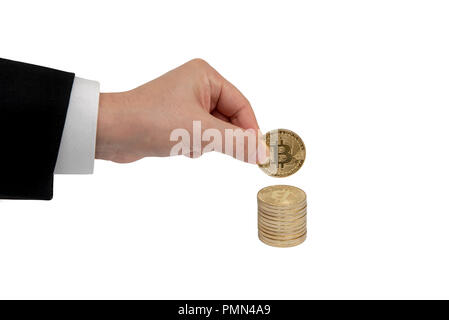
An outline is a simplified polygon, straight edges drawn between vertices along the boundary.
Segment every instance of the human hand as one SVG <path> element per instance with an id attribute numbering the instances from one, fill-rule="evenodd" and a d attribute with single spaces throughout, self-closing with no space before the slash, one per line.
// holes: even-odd
<path id="1" fill-rule="evenodd" d="M 206 151 L 211 151 L 208 141 L 201 141 L 197 147 L 190 137 L 194 136 L 194 122 L 200 121 L 202 133 L 213 130 L 221 135 L 219 139 L 216 135 L 214 140 L 222 139 L 214 151 L 221 151 L 251 163 L 266 161 L 267 150 L 262 142 L 258 124 L 249 102 L 236 88 L 207 63 L 200 59 L 194 59 L 154 80 L 132 90 L 118 93 L 101 93 L 97 131 L 96 158 L 122 163 L 132 162 L 145 157 L 158 156 L 170 156 L 177 141 L 171 141 L 170 137 L 174 130 L 181 129 L 189 133 L 189 144 L 182 154 L 195 157 Z M 231 139 L 233 144 L 230 150 L 225 151 L 226 137 L 225 131 L 241 132 L 241 128 L 247 130 L 245 140 L 239 140 L 236 135 Z M 240 144 L 244 153 L 244 158 L 238 155 L 237 149 Z"/>

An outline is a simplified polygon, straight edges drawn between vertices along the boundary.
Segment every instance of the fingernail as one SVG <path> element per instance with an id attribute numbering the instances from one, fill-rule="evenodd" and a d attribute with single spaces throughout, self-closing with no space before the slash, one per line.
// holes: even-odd
<path id="1" fill-rule="evenodd" d="M 257 160 L 259 164 L 264 164 L 268 162 L 270 158 L 269 149 L 269 147 L 268 149 L 265 142 L 263 139 L 259 139 L 258 144 L 258 149 Z"/>

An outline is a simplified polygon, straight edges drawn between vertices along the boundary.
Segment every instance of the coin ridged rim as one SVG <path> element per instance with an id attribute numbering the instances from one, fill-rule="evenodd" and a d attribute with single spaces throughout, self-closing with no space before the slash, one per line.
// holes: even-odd
<path id="1" fill-rule="evenodd" d="M 307 217 L 302 218 L 290 223 L 281 222 L 277 222 L 270 220 L 264 219 L 259 217 L 258 220 L 258 222 L 271 227 L 276 228 L 293 229 L 293 228 L 306 222 L 307 222 Z"/>
<path id="2" fill-rule="evenodd" d="M 308 219 L 307 218 L 307 213 L 306 213 L 302 215 L 294 218 L 295 219 L 278 219 L 260 214 L 259 213 L 258 218 L 262 219 L 270 223 L 277 224 L 289 225 L 297 223 L 299 221 Z"/>
<path id="3" fill-rule="evenodd" d="M 305 208 L 307 205 L 307 201 L 305 201 L 301 203 L 296 204 L 293 206 L 278 206 L 268 205 L 258 200 L 258 207 L 261 207 L 271 211 L 281 211 L 285 212 L 298 210 Z"/>
<path id="4" fill-rule="evenodd" d="M 259 220 L 257 223 L 258 227 L 262 227 L 268 230 L 270 230 L 274 232 L 281 232 L 286 233 L 288 232 L 293 233 L 299 229 L 303 228 L 303 227 L 307 226 L 307 222 L 306 220 L 294 225 L 289 226 L 285 226 L 273 225 Z"/>
<path id="5" fill-rule="evenodd" d="M 295 240 L 300 237 L 303 236 L 307 229 L 305 229 L 307 228 L 303 229 L 294 234 L 284 234 L 274 235 L 271 233 L 263 231 L 260 231 L 259 233 L 271 240 L 274 239 L 281 241 L 286 241 Z"/>
<path id="6" fill-rule="evenodd" d="M 273 224 L 269 222 L 267 222 L 261 219 L 258 220 L 258 225 L 261 225 L 266 227 L 274 231 L 276 230 L 281 231 L 292 231 L 296 230 L 301 227 L 302 227 L 307 224 L 307 220 L 305 219 L 301 220 L 294 224 L 289 224 L 291 225 L 286 224 L 282 225 L 278 224 Z"/>
<path id="7" fill-rule="evenodd" d="M 267 226 L 265 227 L 269 228 L 273 230 L 286 231 L 290 230 L 291 231 L 295 230 L 307 224 L 307 220 L 306 219 L 296 222 L 298 223 L 287 225 L 289 224 L 285 225 L 273 224 L 269 222 L 267 222 L 261 219 L 258 220 L 258 225 Z"/>
<path id="8" fill-rule="evenodd" d="M 258 209 L 258 213 L 259 211 L 261 215 L 267 215 L 274 218 L 279 219 L 284 219 L 282 218 L 289 219 L 287 218 L 293 219 L 307 213 L 307 207 L 303 208 L 302 210 L 293 212 L 289 212 L 285 213 L 272 211 L 272 212 L 267 211 L 259 207 Z"/>
<path id="9" fill-rule="evenodd" d="M 264 239 L 260 237 L 259 238 L 260 241 L 264 244 L 274 248 L 283 248 L 287 249 L 288 248 L 292 248 L 297 246 L 305 242 L 307 238 L 306 236 L 302 238 L 295 242 L 283 244 L 275 243 L 273 243 Z"/>
<path id="10" fill-rule="evenodd" d="M 297 236 L 305 230 L 307 229 L 307 225 L 303 225 L 297 228 L 290 230 L 286 230 L 272 229 L 268 227 L 259 224 L 258 227 L 259 232 L 262 232 L 267 233 L 274 237 L 277 236 L 288 236 L 297 235 Z"/>
<path id="11" fill-rule="evenodd" d="M 307 221 L 307 216 L 306 214 L 293 220 L 276 220 L 272 219 L 259 215 L 258 218 L 259 219 L 264 222 L 268 224 L 276 225 L 281 226 L 293 226 L 304 221 Z"/>
<path id="12" fill-rule="evenodd" d="M 262 209 L 267 212 L 286 213 L 286 214 L 291 213 L 293 213 L 301 211 L 307 208 L 307 202 L 305 202 L 297 206 L 285 208 L 286 207 L 272 207 L 268 206 L 263 203 L 259 202 L 257 202 L 257 207 L 260 209 Z"/>
<path id="13" fill-rule="evenodd" d="M 259 233 L 258 236 L 260 241 L 270 246 L 275 247 L 282 248 L 293 247 L 303 243 L 306 240 L 307 236 L 307 231 L 304 235 L 293 241 L 275 241 L 277 240 L 271 241 L 273 240 L 268 239 Z"/>
<path id="14" fill-rule="evenodd" d="M 283 187 L 292 188 L 298 191 L 304 195 L 304 198 L 299 201 L 295 202 L 290 202 L 292 203 L 288 205 L 289 207 L 292 206 L 298 205 L 307 200 L 307 196 L 305 192 L 301 189 L 297 187 L 289 185 L 272 185 L 262 188 L 257 194 L 257 199 L 263 203 L 264 204 L 266 204 L 277 207 L 285 207 L 285 205 L 281 205 L 264 200 L 261 198 L 260 194 L 267 189 L 270 189 L 278 187 Z"/>
<path id="15" fill-rule="evenodd" d="M 298 238 L 302 237 L 307 230 L 305 227 L 304 229 L 300 230 L 297 231 L 299 232 L 293 233 L 273 234 L 273 233 L 265 231 L 260 231 L 263 236 L 268 238 L 270 239 L 274 239 L 282 241 L 285 241 L 294 240 Z"/>
<path id="16" fill-rule="evenodd" d="M 293 168 L 289 171 L 282 174 L 278 174 L 278 170 L 273 174 L 264 169 L 264 164 L 259 164 L 259 168 L 265 173 L 270 176 L 279 178 L 282 177 L 286 177 L 291 175 L 297 172 L 303 165 L 305 161 L 306 157 L 307 154 L 305 145 L 303 141 L 299 135 L 292 131 L 288 129 L 284 129 L 280 129 L 271 130 L 265 134 L 263 139 L 267 145 L 266 138 L 267 134 L 271 134 L 275 132 L 279 132 L 280 133 L 282 132 L 291 136 L 296 140 L 300 146 L 302 145 L 304 152 L 304 159 L 302 159 L 302 163 L 298 166 Z M 269 145 L 266 146 L 270 147 Z"/>
<path id="17" fill-rule="evenodd" d="M 304 236 L 307 232 L 307 230 L 306 229 L 303 233 L 295 238 L 289 239 L 278 239 L 265 235 L 261 232 L 259 232 L 259 235 L 261 235 L 271 241 L 278 241 L 283 242 L 283 241 L 287 242 L 290 241 L 294 241 Z"/>
<path id="18" fill-rule="evenodd" d="M 285 228 L 274 228 L 260 223 L 256 224 L 259 229 L 259 231 L 267 232 L 273 235 L 279 235 L 296 234 L 305 229 L 307 229 L 307 222 L 304 222 L 303 224 L 296 226 L 293 228 L 283 229 Z"/>
<path id="19" fill-rule="evenodd" d="M 275 238 L 268 234 L 261 233 L 261 235 L 265 237 L 267 239 L 273 241 L 281 241 L 285 242 L 290 241 L 295 241 L 299 238 L 300 238 L 304 235 L 305 231 L 301 231 L 303 232 L 297 234 L 297 235 L 286 237 L 277 237 Z"/>
<path id="20" fill-rule="evenodd" d="M 307 211 L 304 211 L 300 213 L 293 215 L 275 215 L 267 214 L 259 210 L 258 212 L 258 216 L 261 216 L 267 219 L 278 222 L 283 222 L 287 223 L 289 222 L 293 222 L 298 219 L 300 219 L 307 215 Z"/>

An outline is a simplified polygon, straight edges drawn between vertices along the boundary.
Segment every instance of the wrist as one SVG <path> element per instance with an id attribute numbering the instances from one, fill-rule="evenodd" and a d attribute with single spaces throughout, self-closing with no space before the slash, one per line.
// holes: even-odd
<path id="1" fill-rule="evenodd" d="M 118 142 L 119 133 L 118 133 L 120 121 L 120 111 L 122 108 L 124 102 L 126 93 L 100 93 L 99 102 L 99 107 L 97 127 L 95 158 L 105 160 L 113 160 L 116 158 L 119 151 Z"/>

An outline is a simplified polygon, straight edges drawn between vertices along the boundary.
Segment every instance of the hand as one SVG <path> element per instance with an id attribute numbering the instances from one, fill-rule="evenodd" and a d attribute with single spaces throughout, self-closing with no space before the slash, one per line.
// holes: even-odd
<path id="1" fill-rule="evenodd" d="M 258 143 L 258 161 L 265 161 L 267 151 L 260 139 L 259 127 L 249 102 L 234 86 L 203 60 L 195 59 L 171 71 L 156 79 L 130 91 L 117 93 L 100 93 L 100 100 L 97 133 L 96 158 L 122 163 L 132 162 L 145 157 L 156 156 L 169 156 L 172 149 L 178 141 L 170 141 L 170 136 L 174 129 L 185 129 L 193 136 L 193 121 L 200 121 L 202 133 L 208 129 L 217 129 L 225 138 L 225 130 L 252 129 L 251 134 L 256 136 Z M 192 156 L 198 156 L 202 154 L 207 141 L 202 141 L 200 151 L 191 147 L 184 154 Z M 249 152 L 249 139 L 246 139 L 244 148 L 245 158 L 240 160 L 252 162 Z M 235 145 L 231 155 L 236 156 Z"/>

